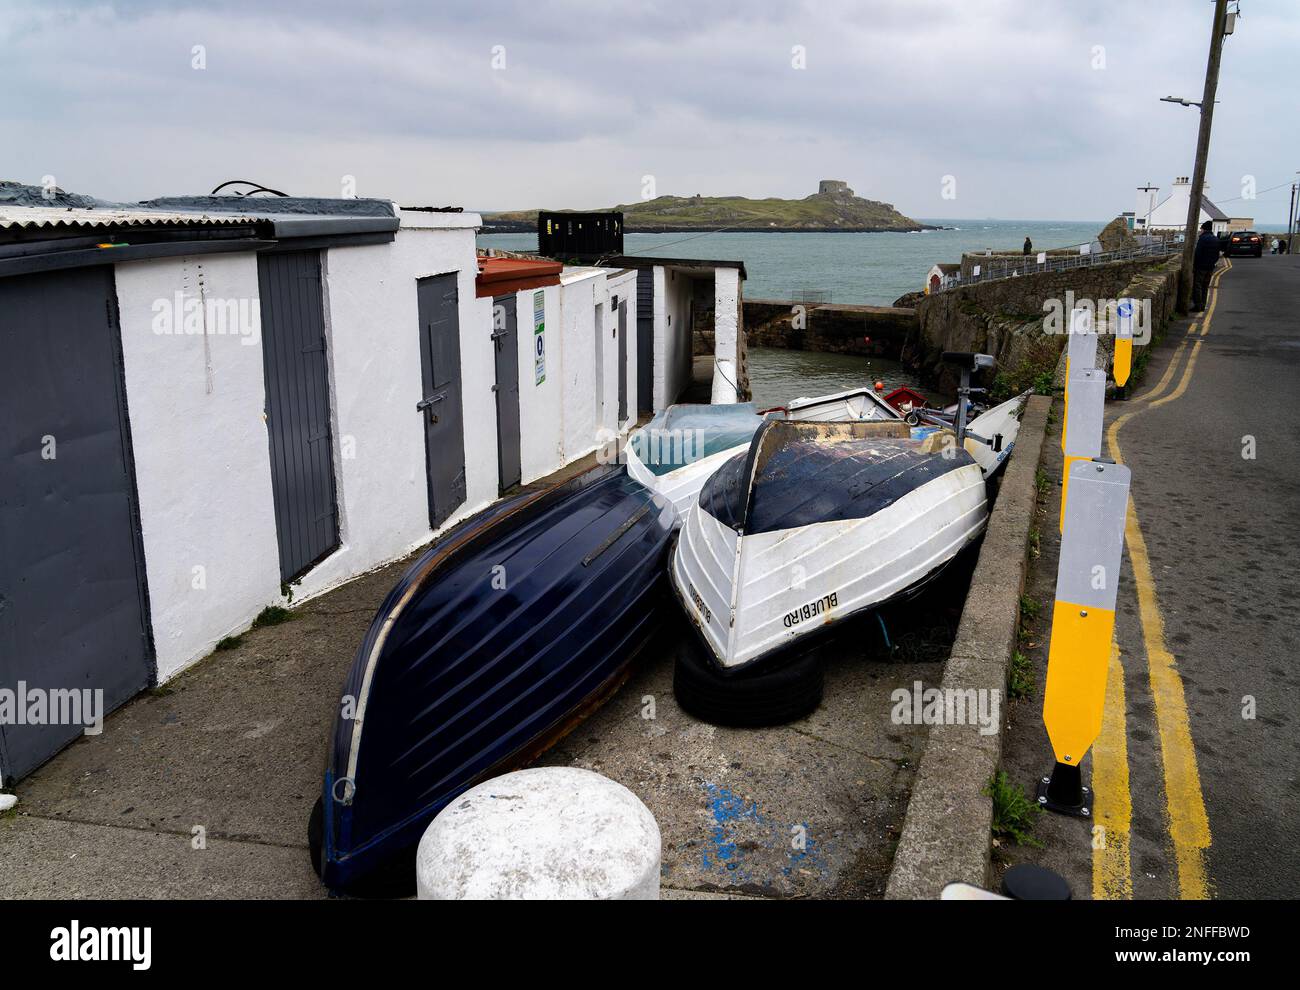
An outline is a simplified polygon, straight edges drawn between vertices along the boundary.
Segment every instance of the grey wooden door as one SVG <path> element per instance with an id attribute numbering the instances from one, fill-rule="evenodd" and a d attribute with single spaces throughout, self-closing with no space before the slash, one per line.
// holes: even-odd
<path id="1" fill-rule="evenodd" d="M 102 690 L 102 712 L 110 712 L 149 684 L 154 674 L 140 532 L 112 268 L 95 267 L 0 279 L 0 571 L 0 688 L 44 696 L 49 703 L 43 724 L 0 724 L 0 774 L 10 780 L 25 775 L 81 735 Z M 67 719 L 81 708 L 82 724 Z M 49 724 L 55 707 L 62 722 Z"/>
<path id="2" fill-rule="evenodd" d="M 318 251 L 263 253 L 258 256 L 261 323 L 267 418 L 274 503 L 281 576 L 285 582 L 295 579 L 339 545 L 320 259 Z"/>
<path id="3" fill-rule="evenodd" d="M 432 528 L 439 528 L 466 499 L 466 480 L 459 333 L 457 274 L 451 273 L 417 280 L 417 298 L 421 353 L 422 397 L 416 407 L 424 424 L 430 520 Z"/>
<path id="4" fill-rule="evenodd" d="M 618 418 L 617 427 L 621 426 L 628 416 L 627 339 L 628 324 L 627 317 L 627 304 L 625 299 L 619 300 L 616 296 L 615 301 L 617 308 L 617 343 L 618 365 Z"/>
<path id="5" fill-rule="evenodd" d="M 496 400 L 499 482 L 501 493 L 521 482 L 520 415 L 517 307 L 517 295 L 512 294 L 493 298 L 493 339 L 495 355 L 495 383 L 493 387 Z"/>
<path id="6" fill-rule="evenodd" d="M 637 274 L 637 353 L 638 357 L 637 378 L 637 408 L 640 413 L 653 412 L 653 367 L 654 357 L 653 324 L 654 307 L 653 302 L 653 268 L 641 268 Z"/>

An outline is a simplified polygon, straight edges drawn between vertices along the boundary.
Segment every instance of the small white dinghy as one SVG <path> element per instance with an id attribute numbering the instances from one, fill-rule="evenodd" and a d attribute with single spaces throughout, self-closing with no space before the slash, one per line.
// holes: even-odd
<path id="1" fill-rule="evenodd" d="M 730 674 L 771 656 L 792 650 L 811 634 L 913 591 L 943 568 L 984 531 L 988 513 L 985 477 L 979 465 L 945 430 L 915 441 L 905 423 L 804 423 L 779 421 L 763 424 L 747 453 L 733 456 L 708 480 L 688 515 L 670 561 L 671 583 L 718 668 Z"/>
<path id="2" fill-rule="evenodd" d="M 872 389 L 863 387 L 811 398 L 803 397 L 791 401 L 783 410 L 785 419 L 796 421 L 833 422 L 884 421 L 902 420 L 902 415 Z"/>
<path id="3" fill-rule="evenodd" d="M 671 501 L 681 523 L 707 480 L 726 460 L 748 446 L 757 430 L 767 421 L 752 403 L 738 404 L 674 404 L 632 433 L 623 451 L 628 473 L 634 480 Z"/>

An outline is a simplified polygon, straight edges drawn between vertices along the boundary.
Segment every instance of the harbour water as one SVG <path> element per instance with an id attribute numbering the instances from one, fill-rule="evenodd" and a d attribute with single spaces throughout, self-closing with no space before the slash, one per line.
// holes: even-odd
<path id="1" fill-rule="evenodd" d="M 789 299 L 796 293 L 820 293 L 828 302 L 887 306 L 904 293 L 922 289 L 928 269 L 937 262 L 958 262 L 965 251 L 1020 249 L 1027 235 L 1037 250 L 1091 242 L 1107 221 L 928 220 L 924 223 L 953 228 L 915 233 L 774 233 L 752 232 L 697 233 L 635 233 L 625 235 L 624 248 L 627 254 L 686 258 L 742 260 L 746 266 L 745 298 Z M 537 250 L 535 234 L 489 234 L 479 236 L 479 246 L 515 250 Z"/>
<path id="2" fill-rule="evenodd" d="M 750 347 L 747 352 L 750 383 L 754 402 L 760 409 L 783 405 L 794 398 L 818 396 L 882 382 L 886 393 L 899 385 L 909 385 L 929 396 L 935 404 L 944 397 L 921 385 L 899 362 L 877 357 L 767 348 Z"/>

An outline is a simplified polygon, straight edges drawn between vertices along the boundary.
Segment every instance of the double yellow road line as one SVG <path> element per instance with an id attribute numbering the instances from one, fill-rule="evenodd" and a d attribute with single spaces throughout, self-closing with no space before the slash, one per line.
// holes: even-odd
<path id="1" fill-rule="evenodd" d="M 1178 896 L 1183 899 L 1207 899 L 1211 889 L 1204 862 L 1211 839 L 1182 681 L 1165 641 L 1164 626 L 1149 558 L 1133 498 L 1129 498 L 1125 537 L 1136 586 L 1142 631 L 1161 750 L 1169 834 L 1173 844 L 1178 873 Z M 1093 898 L 1132 898 L 1130 847 L 1132 807 L 1129 783 L 1124 675 L 1118 645 L 1112 645 L 1102 729 L 1093 751 L 1094 836 L 1093 849 Z M 1133 400 L 1137 407 L 1115 419 L 1106 434 L 1109 457 L 1122 464 L 1119 433 L 1127 422 L 1143 412 L 1180 398 L 1190 383 L 1204 337 L 1208 335 L 1217 303 L 1219 280 L 1232 266 L 1229 260 L 1211 279 L 1207 309 L 1199 325 L 1192 323 L 1159 382 L 1151 391 Z M 1165 395 L 1190 344 L 1190 352 L 1174 390 Z"/>

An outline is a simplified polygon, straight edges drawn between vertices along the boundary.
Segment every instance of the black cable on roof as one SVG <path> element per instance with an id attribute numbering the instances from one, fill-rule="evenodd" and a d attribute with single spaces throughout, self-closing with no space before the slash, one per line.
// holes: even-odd
<path id="1" fill-rule="evenodd" d="M 234 194 L 241 196 L 250 196 L 260 192 L 268 193 L 280 197 L 289 197 L 287 193 L 271 188 L 250 180 L 237 179 L 224 182 L 213 189 L 209 195 L 217 195 L 224 187 L 235 185 L 247 185 L 253 187 L 246 192 Z"/>

